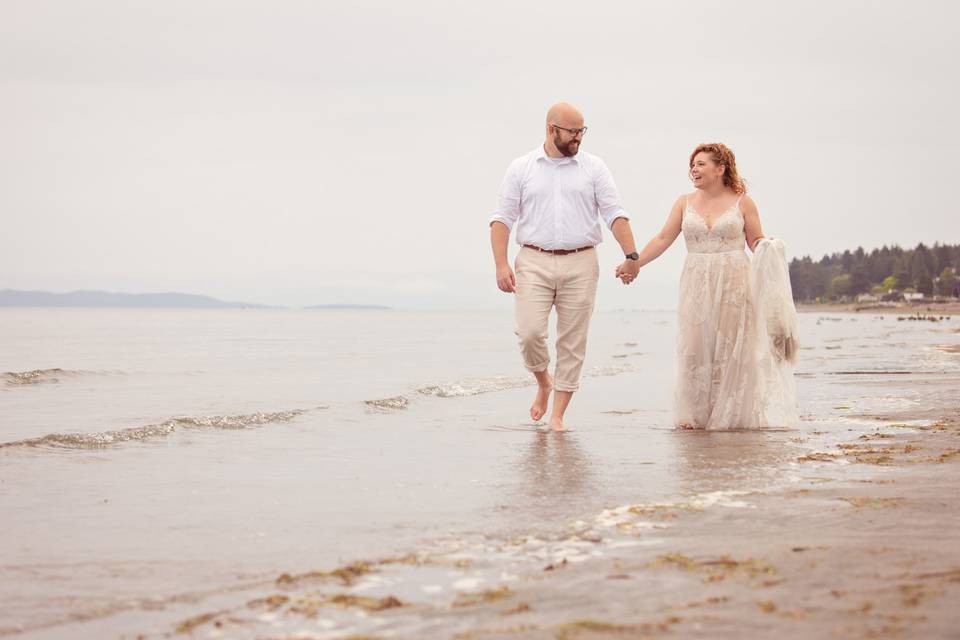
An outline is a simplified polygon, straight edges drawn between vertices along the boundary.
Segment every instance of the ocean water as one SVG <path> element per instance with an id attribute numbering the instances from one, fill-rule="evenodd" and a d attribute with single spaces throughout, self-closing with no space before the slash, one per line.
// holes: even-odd
<path id="1" fill-rule="evenodd" d="M 870 383 L 896 376 L 914 382 L 960 373 L 957 322 L 904 322 L 892 317 L 802 314 L 802 347 L 797 379 L 804 423 L 792 432 L 704 434 L 675 431 L 670 423 L 675 313 L 626 311 L 595 314 L 582 387 L 568 411 L 569 434 L 546 434 L 526 414 L 535 389 L 520 364 L 509 313 L 384 311 L 0 309 L 0 630 L 0 637 L 130 637 L 168 634 L 180 618 L 203 612 L 230 595 L 273 583 L 278 575 L 328 569 L 355 561 L 442 549 L 505 549 L 536 562 L 549 560 L 549 547 L 511 548 L 510 540 L 569 541 L 617 520 L 626 504 L 713 503 L 784 480 L 784 469 L 799 451 L 794 436 L 816 430 L 871 428 L 856 415 L 917 409 L 942 401 L 943 385 L 913 384 L 905 394 L 878 394 Z"/>

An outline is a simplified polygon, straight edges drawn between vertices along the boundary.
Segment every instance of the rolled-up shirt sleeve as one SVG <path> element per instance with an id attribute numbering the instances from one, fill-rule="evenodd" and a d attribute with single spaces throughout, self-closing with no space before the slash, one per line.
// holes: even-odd
<path id="1" fill-rule="evenodd" d="M 598 210 L 607 227 L 611 228 L 617 218 L 623 218 L 629 220 L 629 216 L 622 207 L 619 193 L 609 168 L 603 161 L 598 159 L 597 168 L 595 176 L 595 192 Z"/>
<path id="2" fill-rule="evenodd" d="M 502 182 L 498 194 L 496 208 L 488 223 L 502 222 L 508 229 L 512 229 L 520 214 L 521 195 L 519 169 L 515 161 L 508 168 Z"/>

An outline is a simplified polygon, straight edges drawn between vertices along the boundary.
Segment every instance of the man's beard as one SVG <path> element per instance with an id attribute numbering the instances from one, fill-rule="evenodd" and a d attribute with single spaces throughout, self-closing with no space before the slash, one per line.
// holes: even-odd
<path id="1" fill-rule="evenodd" d="M 564 144 L 560 143 L 560 135 L 555 135 L 554 142 L 557 149 L 564 157 L 571 157 L 575 156 L 579 148 L 579 140 L 574 139 Z"/>

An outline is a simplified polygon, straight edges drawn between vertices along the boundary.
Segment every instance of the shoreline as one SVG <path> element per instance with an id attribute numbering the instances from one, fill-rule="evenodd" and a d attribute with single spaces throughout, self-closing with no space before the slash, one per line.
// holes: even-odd
<path id="1" fill-rule="evenodd" d="M 796 303 L 796 310 L 801 313 L 857 313 L 869 315 L 936 316 L 953 316 L 960 315 L 960 302 L 953 302 L 935 303 L 925 302 L 916 304 L 903 303 Z"/>
<path id="2" fill-rule="evenodd" d="M 928 401 L 916 410 L 834 413 L 800 430 L 765 436 L 775 449 L 787 448 L 790 453 L 779 467 L 785 476 L 759 487 L 732 482 L 725 488 L 706 483 L 699 493 L 675 502 L 622 505 L 556 541 L 520 537 L 509 541 L 459 539 L 447 550 L 421 549 L 403 557 L 358 561 L 333 569 L 277 578 L 275 586 L 235 602 L 233 607 L 180 619 L 179 631 L 258 631 L 282 633 L 300 629 L 303 638 L 419 638 L 569 640 L 621 637 L 722 638 L 762 637 L 805 638 L 952 637 L 960 616 L 946 604 L 960 596 L 960 512 L 952 496 L 960 495 L 960 405 L 948 395 L 933 403 L 926 394 L 931 384 L 943 390 L 955 388 L 960 379 L 956 374 L 913 381 L 904 399 L 918 392 Z M 683 431 L 677 439 L 721 454 L 739 451 L 749 435 Z M 891 377 L 873 382 L 879 392 L 903 388 L 903 381 Z M 350 632 L 325 633 L 316 623 L 352 625 Z"/>
<path id="3" fill-rule="evenodd" d="M 253 542 L 221 536 L 227 552 L 193 552 L 192 561 L 224 563 L 227 577 L 212 563 L 214 579 L 204 577 L 187 593 L 176 561 L 156 557 L 125 559 L 108 581 L 91 569 L 58 570 L 46 588 L 84 595 L 80 606 L 64 605 L 54 590 L 46 608 L 0 625 L 0 635 L 164 638 L 174 636 L 319 640 L 409 638 L 564 640 L 619 637 L 724 638 L 763 637 L 950 637 L 960 618 L 946 603 L 960 595 L 960 508 L 951 497 L 960 494 L 960 345 L 956 323 L 898 323 L 893 316 L 802 316 L 809 342 L 798 377 L 804 418 L 795 428 L 728 432 L 683 431 L 669 428 L 656 401 L 667 384 L 641 396 L 638 382 L 656 386 L 657 378 L 640 374 L 666 357 L 637 351 L 636 326 L 611 335 L 605 350 L 619 374 L 594 378 L 578 407 L 581 419 L 570 434 L 549 434 L 511 416 L 530 396 L 527 388 L 437 400 L 433 396 L 397 409 L 364 412 L 363 429 L 335 431 L 326 427 L 358 415 L 327 408 L 284 430 L 280 441 L 266 428 L 243 433 L 231 446 L 238 473 L 249 474 L 248 459 L 258 459 L 263 478 L 297 468 L 290 441 L 315 464 L 319 450 L 357 451 L 375 440 L 384 450 L 433 443 L 412 453 L 434 469 L 416 491 L 388 492 L 389 502 L 351 493 L 317 520 L 323 475 L 310 468 L 293 483 L 274 482 L 260 499 L 239 501 L 215 529 L 241 524 L 253 513 L 261 514 Z M 71 457 L 109 460 L 111 476 L 123 476 L 158 449 L 137 446 Z M 223 442 L 198 432 L 162 450 L 209 460 L 195 439 Z M 108 507 L 139 498 L 108 486 L 102 508 L 78 511 L 100 522 Z M 369 487 L 410 481 L 409 465 L 398 465 L 395 472 L 359 479 Z M 664 342 L 670 326 L 651 316 L 643 330 L 650 347 Z M 100 586 L 119 584 L 133 568 L 147 573 L 126 582 L 120 597 Z M 60 456 L 44 457 L 7 453 L 45 469 Z M 359 543 L 340 544 L 328 531 L 370 536 Z M 9 566 L 8 592 L 16 594 L 24 570 Z M 95 566 L 109 566 L 110 554 L 94 549 Z M 290 525 L 308 532 L 307 543 L 285 532 Z M 304 506 L 298 497 L 303 487 L 310 487 L 313 506 Z M 347 529 L 336 518 L 338 510 L 360 525 Z M 230 466 L 217 466 L 217 478 L 236 478 Z M 271 499 L 292 496 L 285 508 L 270 508 Z M 69 573 L 77 575 L 76 586 L 62 585 Z"/>

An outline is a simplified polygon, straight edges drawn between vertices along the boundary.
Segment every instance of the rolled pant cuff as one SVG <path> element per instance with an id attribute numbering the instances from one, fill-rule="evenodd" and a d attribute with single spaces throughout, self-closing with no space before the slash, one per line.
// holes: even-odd
<path id="1" fill-rule="evenodd" d="M 524 363 L 525 368 L 532 373 L 536 373 L 544 371 L 548 368 L 549 364 L 549 360 L 544 362 L 536 365 L 531 365 Z"/>
<path id="2" fill-rule="evenodd" d="M 558 391 L 567 392 L 575 392 L 579 390 L 580 386 L 578 381 L 573 383 L 562 381 L 554 379 L 554 390 Z"/>

